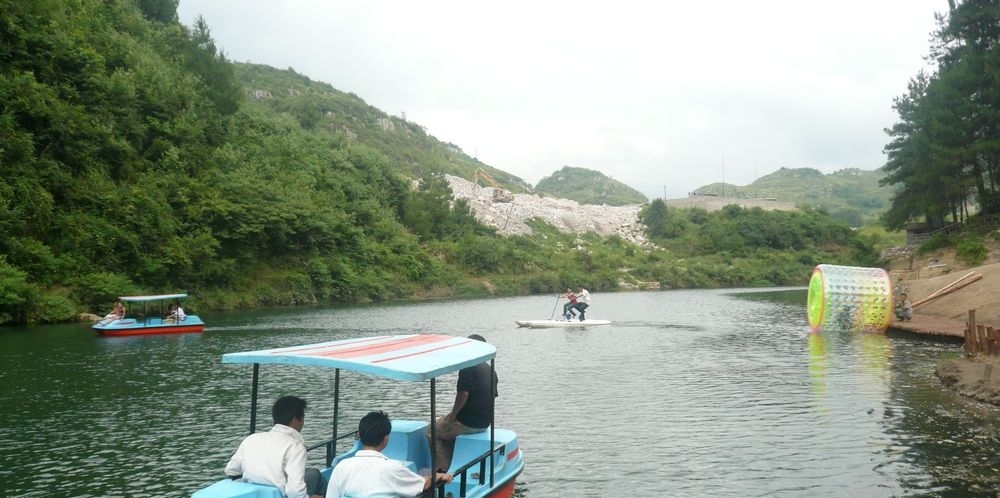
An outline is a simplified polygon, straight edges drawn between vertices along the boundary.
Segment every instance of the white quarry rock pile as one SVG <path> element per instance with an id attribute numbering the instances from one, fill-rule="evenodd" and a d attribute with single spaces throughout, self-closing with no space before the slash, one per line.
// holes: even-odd
<path id="1" fill-rule="evenodd" d="M 460 177 L 446 175 L 455 198 L 466 200 L 479 221 L 498 230 L 503 235 L 531 234 L 532 230 L 525 222 L 534 217 L 543 220 L 561 231 L 579 234 L 591 232 L 606 236 L 615 235 L 639 245 L 647 245 L 643 227 L 638 217 L 640 205 L 617 206 L 581 204 L 573 200 L 543 197 L 532 194 L 513 194 L 513 202 L 498 202 L 494 200 L 494 187 L 482 187 Z"/>

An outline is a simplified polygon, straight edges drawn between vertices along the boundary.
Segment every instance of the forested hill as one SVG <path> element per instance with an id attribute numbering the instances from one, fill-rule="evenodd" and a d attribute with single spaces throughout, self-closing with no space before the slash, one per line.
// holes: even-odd
<path id="1" fill-rule="evenodd" d="M 632 204 L 642 204 L 648 202 L 647 198 L 636 190 L 599 172 L 583 168 L 565 166 L 549 176 L 542 179 L 536 186 L 536 192 L 562 198 L 569 199 L 585 204 L 605 204 L 611 206 L 622 206 Z"/>
<path id="2" fill-rule="evenodd" d="M 363 144 L 379 151 L 403 174 L 412 178 L 419 178 L 429 173 L 450 174 L 472 180 L 477 168 L 482 168 L 506 189 L 517 193 L 531 191 L 531 186 L 519 177 L 485 164 L 469 156 L 456 145 L 441 141 L 427 133 L 423 127 L 401 116 L 390 115 L 368 104 L 359 96 L 337 90 L 327 83 L 314 81 L 289 69 L 283 70 L 260 64 L 234 63 L 235 74 L 247 97 L 246 105 L 272 113 L 289 115 L 304 130 L 329 133 L 345 143 Z"/>
<path id="3" fill-rule="evenodd" d="M 835 217 L 855 227 L 872 224 L 889 208 L 894 189 L 878 184 L 887 175 L 880 169 L 871 171 L 849 168 L 826 174 L 811 168 L 782 168 L 764 176 L 745 186 L 717 183 L 704 186 L 694 190 L 695 194 L 721 195 L 742 198 L 771 198 L 779 201 L 825 209 Z"/>
<path id="4" fill-rule="evenodd" d="M 467 282 L 468 266 L 454 260 L 454 239 L 468 236 L 467 248 L 490 234 L 461 203 L 451 206 L 445 179 L 429 176 L 414 190 L 413 177 L 431 170 L 465 172 L 482 165 L 426 135 L 419 126 L 383 114 L 357 98 L 288 72 L 230 63 L 216 46 L 204 21 L 189 29 L 178 22 L 175 0 L 111 0 L 96 2 L 41 0 L 0 4 L 0 323 L 67 319 L 79 311 L 106 311 L 117 295 L 191 291 L 195 308 L 229 308 L 282 304 L 379 300 L 459 289 Z"/>

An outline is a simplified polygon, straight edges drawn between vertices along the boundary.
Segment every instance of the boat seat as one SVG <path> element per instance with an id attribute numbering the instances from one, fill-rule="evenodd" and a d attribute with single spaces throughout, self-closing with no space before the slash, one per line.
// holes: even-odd
<path id="1" fill-rule="evenodd" d="M 462 434 L 456 437 L 451 467 L 451 469 L 456 469 L 465 465 L 489 450 L 490 448 L 490 436 L 489 427 L 485 431 L 469 434 Z"/>
<path id="2" fill-rule="evenodd" d="M 430 450 L 426 432 L 429 422 L 404 420 L 392 420 L 392 430 L 387 447 L 383 450 L 383 454 L 390 458 L 402 461 L 414 470 L 430 467 Z"/>
<path id="3" fill-rule="evenodd" d="M 332 460 L 330 468 L 334 468 L 341 461 L 347 458 L 353 457 L 362 447 L 359 439 L 355 439 L 353 446 L 345 452 L 338 455 Z"/>
<path id="4" fill-rule="evenodd" d="M 392 425 L 392 431 L 390 435 L 388 445 L 382 450 L 382 454 L 389 458 L 400 461 L 411 470 L 416 472 L 421 468 L 430 468 L 430 454 L 429 445 L 425 432 L 429 423 L 404 420 L 393 420 Z M 336 466 L 343 459 L 352 457 L 362 446 L 359 440 L 355 440 L 354 445 L 347 451 L 335 457 L 331 464 L 331 468 Z"/>

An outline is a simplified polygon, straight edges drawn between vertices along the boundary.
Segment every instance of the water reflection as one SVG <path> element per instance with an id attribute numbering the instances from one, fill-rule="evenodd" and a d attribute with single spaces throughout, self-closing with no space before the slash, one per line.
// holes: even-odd
<path id="1" fill-rule="evenodd" d="M 822 333 L 809 333 L 808 338 L 809 366 L 810 378 L 814 396 L 820 399 L 826 398 L 827 386 L 826 378 L 828 366 L 826 338 Z"/>

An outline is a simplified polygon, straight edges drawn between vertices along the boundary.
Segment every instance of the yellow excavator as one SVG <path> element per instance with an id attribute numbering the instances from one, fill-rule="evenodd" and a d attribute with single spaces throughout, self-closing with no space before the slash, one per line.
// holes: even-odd
<path id="1" fill-rule="evenodd" d="M 473 182 L 478 188 L 479 184 L 479 179 L 481 178 L 493 188 L 493 202 L 513 202 L 513 195 L 508 191 L 502 188 L 502 186 L 491 176 L 487 172 L 478 167 L 473 176 Z"/>

